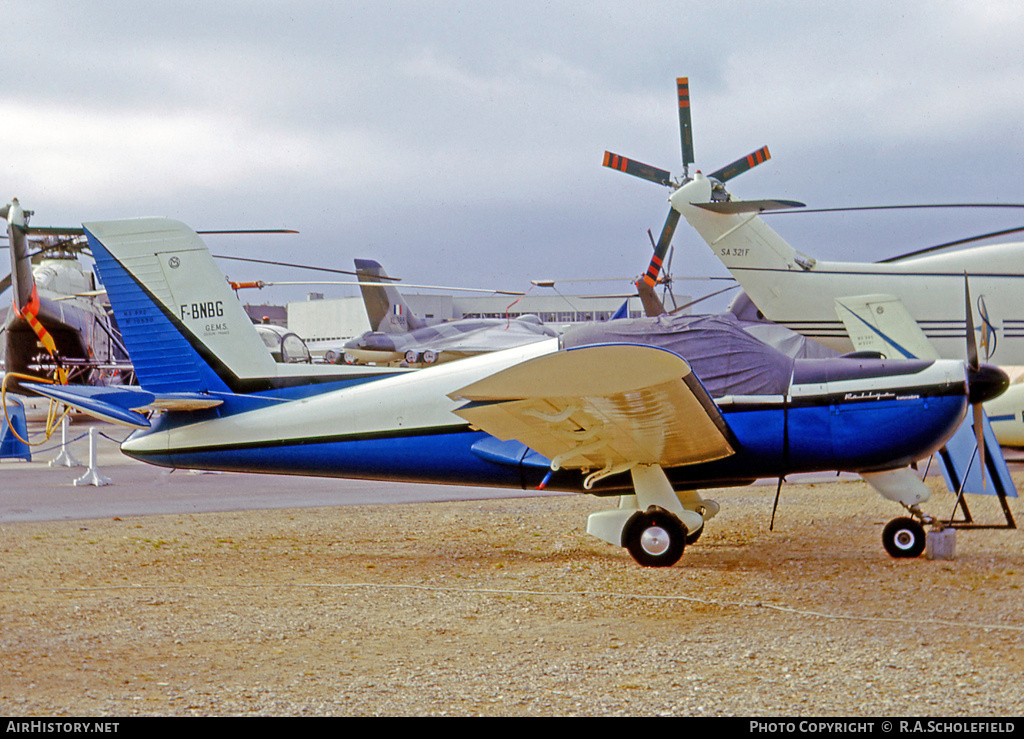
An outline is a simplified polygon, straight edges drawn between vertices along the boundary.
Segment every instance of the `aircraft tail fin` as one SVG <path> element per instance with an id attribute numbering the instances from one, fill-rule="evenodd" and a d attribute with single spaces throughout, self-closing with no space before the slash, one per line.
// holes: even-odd
<path id="1" fill-rule="evenodd" d="M 384 333 L 403 333 L 424 326 L 424 322 L 411 311 L 398 289 L 394 286 L 362 285 L 361 290 L 372 331 Z M 386 280 L 387 276 L 383 267 L 376 260 L 356 259 L 355 264 L 359 282 L 378 283 Z"/>
<path id="2" fill-rule="evenodd" d="M 277 373 L 275 363 L 206 247 L 191 228 L 177 221 L 159 218 L 84 223 L 86 234 L 96 262 L 96 268 L 105 287 L 140 384 L 149 391 L 158 393 L 203 392 L 255 392 Z"/>
<path id="3" fill-rule="evenodd" d="M 766 224 L 759 214 L 763 210 L 774 209 L 781 202 L 789 207 L 798 204 L 787 201 L 759 201 L 752 203 L 718 203 L 713 200 L 711 180 L 698 173 L 697 177 L 676 191 L 669 200 L 699 234 L 728 269 L 791 270 L 811 270 L 817 261 L 799 252 Z M 759 305 L 758 298 L 743 281 L 744 288 Z"/>
<path id="4" fill-rule="evenodd" d="M 836 313 L 843 323 L 856 351 L 878 351 L 884 356 L 892 358 L 907 358 L 938 359 L 938 354 L 900 299 L 894 295 L 879 294 L 875 295 L 847 296 L 834 299 Z"/>
<path id="5" fill-rule="evenodd" d="M 645 279 L 640 279 L 635 284 L 644 309 L 645 315 L 653 318 L 667 313 L 662 302 L 658 297 L 653 287 Z"/>

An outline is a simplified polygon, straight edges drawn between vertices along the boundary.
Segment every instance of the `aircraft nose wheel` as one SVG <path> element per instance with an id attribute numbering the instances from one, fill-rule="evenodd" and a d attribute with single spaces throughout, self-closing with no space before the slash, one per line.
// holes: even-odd
<path id="1" fill-rule="evenodd" d="M 635 561 L 644 566 L 655 567 L 666 567 L 674 565 L 683 555 L 687 534 L 687 529 L 677 517 L 664 509 L 653 506 L 646 511 L 636 513 L 627 524 L 623 533 L 623 543 Z"/>
<path id="2" fill-rule="evenodd" d="M 916 558 L 924 551 L 926 542 L 926 533 L 922 525 L 913 518 L 901 517 L 891 521 L 885 526 L 882 536 L 883 545 L 888 554 L 895 558 Z"/>

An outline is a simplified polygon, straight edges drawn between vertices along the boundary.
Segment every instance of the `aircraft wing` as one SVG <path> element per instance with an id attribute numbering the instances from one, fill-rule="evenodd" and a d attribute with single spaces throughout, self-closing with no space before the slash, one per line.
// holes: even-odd
<path id="1" fill-rule="evenodd" d="M 501 440 L 515 439 L 552 460 L 552 468 L 625 468 L 634 464 L 677 466 L 723 458 L 735 453 L 732 435 L 715 403 L 681 356 L 650 346 L 622 345 L 596 345 L 562 351 L 528 360 L 449 394 L 452 399 L 469 401 L 455 412 L 476 427 Z"/>

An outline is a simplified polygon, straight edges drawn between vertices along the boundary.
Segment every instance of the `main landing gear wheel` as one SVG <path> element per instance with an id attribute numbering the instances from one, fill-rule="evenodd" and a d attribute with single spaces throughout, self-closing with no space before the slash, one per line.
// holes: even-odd
<path id="1" fill-rule="evenodd" d="M 652 506 L 646 511 L 637 512 L 628 522 L 623 532 L 624 545 L 636 562 L 644 566 L 653 567 L 666 567 L 674 565 L 682 556 L 687 536 L 687 529 L 675 515 L 659 507 Z"/>
<path id="2" fill-rule="evenodd" d="M 916 558 L 924 551 L 926 542 L 926 533 L 923 526 L 913 518 L 901 517 L 891 521 L 885 526 L 882 536 L 883 546 L 890 556 L 897 558 Z"/>

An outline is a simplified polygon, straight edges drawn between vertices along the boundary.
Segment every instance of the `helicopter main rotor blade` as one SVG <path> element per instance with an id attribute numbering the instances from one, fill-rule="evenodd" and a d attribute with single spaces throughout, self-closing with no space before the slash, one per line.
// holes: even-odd
<path id="1" fill-rule="evenodd" d="M 239 284 L 244 287 L 288 286 L 311 285 L 320 285 L 372 287 L 392 287 L 393 283 L 357 281 L 320 281 L 274 281 L 270 282 L 260 281 L 253 283 Z M 402 283 L 401 287 L 407 288 L 441 290 L 519 296 L 525 295 L 524 291 L 519 291 L 485 288 L 471 288 L 422 284 L 416 284 Z M 374 280 L 380 277 L 375 275 Z"/>
<path id="2" fill-rule="evenodd" d="M 808 209 L 799 212 L 807 214 L 816 213 L 844 212 L 890 210 L 921 209 L 981 208 L 998 208 L 1019 209 L 1024 208 L 1024 204 L 1004 203 L 949 203 L 945 204 L 915 204 L 843 207 Z"/>
<path id="3" fill-rule="evenodd" d="M 766 146 L 742 158 L 737 160 L 714 172 L 709 176 L 723 183 L 770 159 L 771 156 L 767 146 Z"/>
<path id="4" fill-rule="evenodd" d="M 83 236 L 85 232 L 83 227 L 39 227 L 29 226 L 25 228 L 25 232 L 30 235 L 61 236 Z M 232 230 L 200 230 L 195 232 L 200 235 L 235 234 L 299 234 L 298 230 L 282 229 L 247 229 L 241 230 L 236 229 Z"/>
<path id="5" fill-rule="evenodd" d="M 880 260 L 876 263 L 891 263 L 956 246 L 996 237 L 1024 231 L 1024 226 L 987 233 L 965 238 L 909 252 L 882 260 Z"/>
<path id="6" fill-rule="evenodd" d="M 263 264 L 274 266 L 279 266 L 340 274 L 358 276 L 358 272 L 339 269 L 308 265 L 252 258 L 247 258 L 225 255 L 212 255 L 214 258 Z M 383 276 L 376 276 L 375 279 L 383 281 L 386 280 L 394 282 L 400 282 L 402 278 L 398 278 Z"/>
<path id="7" fill-rule="evenodd" d="M 606 151 L 604 155 L 603 166 L 618 170 L 627 174 L 665 186 L 672 186 L 671 173 L 667 171 Z"/>
<path id="8" fill-rule="evenodd" d="M 196 231 L 196 233 L 201 235 L 222 234 L 299 234 L 300 232 L 296 230 L 286 229 L 236 229 L 232 230 L 206 230 Z"/>

